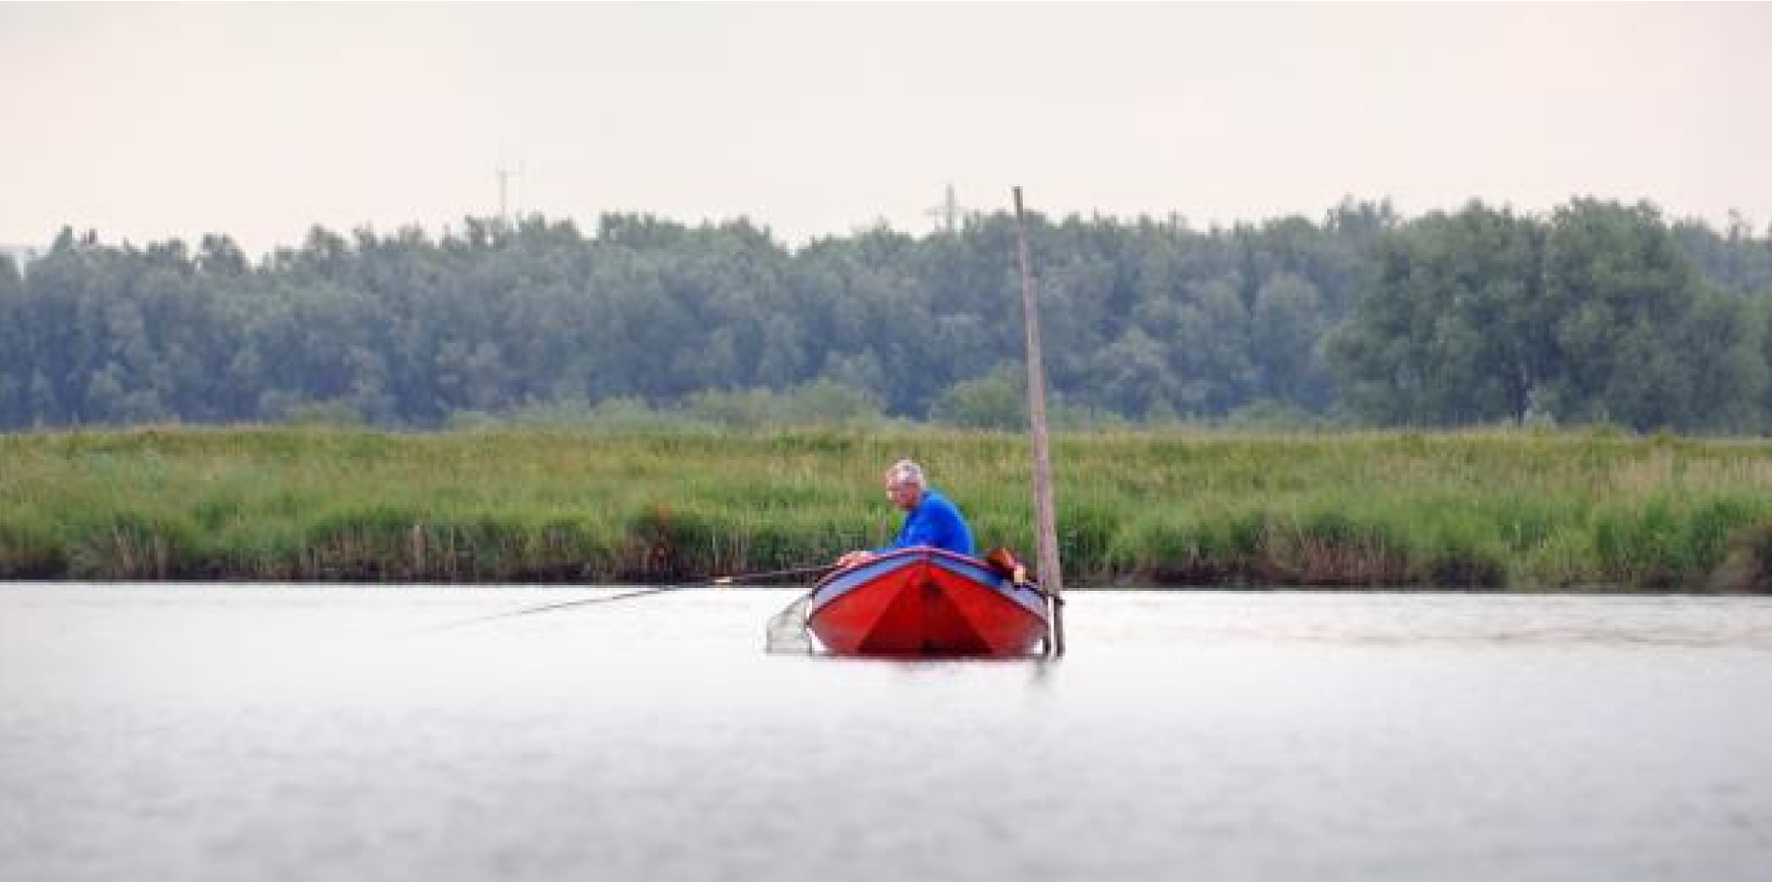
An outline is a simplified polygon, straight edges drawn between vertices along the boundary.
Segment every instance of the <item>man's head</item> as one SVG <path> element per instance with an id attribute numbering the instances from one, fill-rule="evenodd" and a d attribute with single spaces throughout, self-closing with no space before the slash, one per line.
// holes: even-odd
<path id="1" fill-rule="evenodd" d="M 890 467 L 885 474 L 885 487 L 888 496 L 896 507 L 906 511 L 913 510 L 921 500 L 925 486 L 925 479 L 921 467 L 911 460 L 902 459 Z"/>

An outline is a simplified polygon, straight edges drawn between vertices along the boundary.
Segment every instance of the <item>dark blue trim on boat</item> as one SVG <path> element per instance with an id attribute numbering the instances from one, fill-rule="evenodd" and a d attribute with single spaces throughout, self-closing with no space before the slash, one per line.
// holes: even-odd
<path id="1" fill-rule="evenodd" d="M 921 562 L 926 556 L 909 552 L 914 550 L 905 550 L 875 558 L 859 566 L 827 577 L 827 581 L 817 586 L 809 613 L 817 610 L 831 602 L 889 572 Z"/>

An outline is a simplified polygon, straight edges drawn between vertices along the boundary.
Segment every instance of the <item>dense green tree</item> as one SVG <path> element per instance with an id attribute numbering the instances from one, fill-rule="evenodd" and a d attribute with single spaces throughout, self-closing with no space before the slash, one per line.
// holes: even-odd
<path id="1" fill-rule="evenodd" d="M 1026 373 L 1022 365 L 1002 364 L 983 376 L 961 381 L 944 392 L 934 406 L 931 416 L 935 420 L 964 428 L 1024 431 L 1028 422 L 1026 403 Z"/>
<path id="2" fill-rule="evenodd" d="M 1692 393 L 1690 372 L 1683 367 L 1687 354 L 1678 351 L 1678 331 L 1695 307 L 1699 278 L 1653 207 L 1578 200 L 1555 211 L 1547 229 L 1543 273 L 1543 295 L 1559 368 L 1544 384 L 1544 396 L 1558 417 L 1578 420 L 1609 419 L 1641 428 L 1690 425 L 1681 400 Z"/>
<path id="3" fill-rule="evenodd" d="M 879 226 L 789 249 L 749 221 L 690 226 L 642 215 L 606 215 L 588 237 L 572 224 L 530 216 L 513 224 L 473 218 L 435 241 L 417 228 L 339 233 L 320 228 L 253 263 L 227 236 L 118 247 L 66 229 L 26 274 L 0 263 L 0 428 L 159 420 L 222 421 L 316 417 L 425 428 L 463 417 L 562 407 L 602 420 L 673 413 L 692 401 L 737 420 L 796 413 L 883 414 L 1008 427 L 1021 405 L 1007 390 L 1023 349 L 1015 220 L 1003 212 L 969 216 L 959 230 L 918 238 Z M 1181 219 L 1025 218 L 1042 306 L 1048 379 L 1071 418 L 1163 420 L 1281 414 L 1295 423 L 1346 410 L 1374 422 L 1454 424 L 1532 417 L 1739 430 L 1766 424 L 1772 244 L 1738 220 L 1722 233 L 1688 221 L 1669 225 L 1650 207 L 1577 200 L 1540 219 L 1479 206 L 1404 221 L 1386 204 L 1346 200 L 1317 222 L 1303 216 L 1197 231 Z"/>
<path id="4" fill-rule="evenodd" d="M 31 413 L 29 394 L 31 370 L 34 365 L 27 338 L 29 317 L 22 279 L 16 264 L 9 255 L 0 254 L 0 427 L 28 424 Z"/>
<path id="5" fill-rule="evenodd" d="M 1180 307 L 1172 343 L 1172 369 L 1179 382 L 1178 400 L 1172 402 L 1179 413 L 1195 416 L 1220 416 L 1251 397 L 1257 386 L 1256 369 L 1250 355 L 1250 316 L 1242 294 L 1240 277 L 1222 277 L 1187 287 L 1186 300 Z"/>
<path id="6" fill-rule="evenodd" d="M 1542 231 L 1532 221 L 1474 203 L 1454 214 L 1436 213 L 1383 234 L 1376 244 L 1368 282 L 1351 318 L 1327 342 L 1344 379 L 1346 403 L 1358 413 L 1381 422 L 1432 425 L 1454 425 L 1523 418 L 1534 404 L 1535 392 L 1556 359 L 1545 326 L 1544 300 L 1538 288 Z"/>
<path id="7" fill-rule="evenodd" d="M 1564 421 L 1614 421 L 1638 428 L 1741 428 L 1757 420 L 1753 403 L 1764 383 L 1765 362 L 1756 356 L 1744 299 L 1710 291 L 1654 207 L 1575 199 L 1543 222 L 1474 204 L 1454 215 L 1435 214 L 1387 233 L 1378 243 L 1366 289 L 1351 320 L 1333 333 L 1328 346 L 1344 382 L 1345 402 L 1359 414 L 1379 422 L 1457 425 L 1541 415 Z"/>
<path id="8" fill-rule="evenodd" d="M 1316 347 L 1325 330 L 1326 318 L 1318 288 L 1308 280 L 1288 272 L 1279 272 L 1267 279 L 1258 290 L 1251 312 L 1250 335 L 1250 356 L 1260 377 L 1260 393 L 1269 399 L 1319 410 L 1328 403 L 1330 392 L 1329 380 Z"/>

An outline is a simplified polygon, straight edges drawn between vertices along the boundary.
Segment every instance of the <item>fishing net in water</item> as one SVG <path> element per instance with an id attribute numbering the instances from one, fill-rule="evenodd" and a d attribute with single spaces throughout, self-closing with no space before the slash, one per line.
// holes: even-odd
<path id="1" fill-rule="evenodd" d="M 812 641 L 807 625 L 807 613 L 812 595 L 808 593 L 801 596 L 768 620 L 766 628 L 766 651 L 770 653 L 791 653 L 810 654 L 812 650 Z"/>

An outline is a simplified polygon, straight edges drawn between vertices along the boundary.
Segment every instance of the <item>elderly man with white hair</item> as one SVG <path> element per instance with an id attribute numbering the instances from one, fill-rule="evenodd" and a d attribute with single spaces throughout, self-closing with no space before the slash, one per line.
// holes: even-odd
<path id="1" fill-rule="evenodd" d="M 885 490 L 894 505 L 908 514 L 893 544 L 881 549 L 850 551 L 838 559 L 838 567 L 849 567 L 866 561 L 874 556 L 898 549 L 919 546 L 928 546 L 970 556 L 974 553 L 973 538 L 969 526 L 959 511 L 948 499 L 933 488 L 928 487 L 922 468 L 915 462 L 905 459 L 894 463 L 885 473 Z"/>

